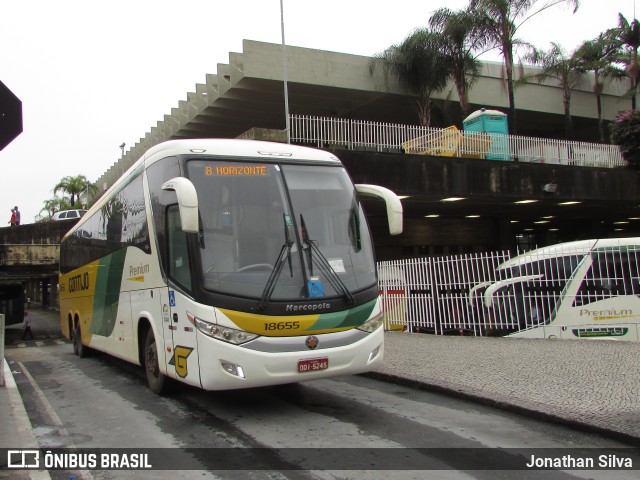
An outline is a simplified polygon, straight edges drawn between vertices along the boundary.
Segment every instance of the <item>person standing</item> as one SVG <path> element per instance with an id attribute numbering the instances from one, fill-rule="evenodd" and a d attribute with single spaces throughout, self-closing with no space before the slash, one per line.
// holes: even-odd
<path id="1" fill-rule="evenodd" d="M 15 223 L 15 225 L 20 225 L 21 221 L 21 215 L 19 210 L 17 206 L 14 207 L 14 211 L 15 219 L 14 217 Z"/>
<path id="2" fill-rule="evenodd" d="M 31 318 L 27 311 L 25 309 L 24 316 L 24 321 L 25 327 L 21 339 L 26 339 L 24 338 L 28 335 L 32 340 L 34 338 L 33 335 L 31 328 Z"/>
<path id="3" fill-rule="evenodd" d="M 11 210 L 11 217 L 10 222 L 9 222 L 11 226 L 14 226 L 15 224 L 15 210 L 13 207 Z"/>

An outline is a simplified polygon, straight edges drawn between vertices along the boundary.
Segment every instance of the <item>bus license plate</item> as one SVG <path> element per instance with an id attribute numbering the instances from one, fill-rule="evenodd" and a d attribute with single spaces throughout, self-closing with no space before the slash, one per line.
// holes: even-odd
<path id="1" fill-rule="evenodd" d="M 324 370 L 328 368 L 328 358 L 318 358 L 314 359 L 298 360 L 298 372 L 303 373 Z"/>

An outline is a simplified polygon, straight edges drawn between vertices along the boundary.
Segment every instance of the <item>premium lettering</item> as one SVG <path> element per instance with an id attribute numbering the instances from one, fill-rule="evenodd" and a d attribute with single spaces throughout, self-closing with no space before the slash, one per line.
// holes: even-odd
<path id="1" fill-rule="evenodd" d="M 146 265 L 135 266 L 137 267 L 130 266 L 130 271 L 129 275 L 132 276 L 142 275 L 148 273 L 149 273 L 150 269 L 149 264 L 144 264 Z"/>
<path id="2" fill-rule="evenodd" d="M 591 310 L 585 308 L 581 308 L 579 312 L 579 316 L 600 317 L 613 317 L 628 316 L 633 315 L 633 311 L 629 309 L 623 309 L 619 310 L 615 309 Z"/>

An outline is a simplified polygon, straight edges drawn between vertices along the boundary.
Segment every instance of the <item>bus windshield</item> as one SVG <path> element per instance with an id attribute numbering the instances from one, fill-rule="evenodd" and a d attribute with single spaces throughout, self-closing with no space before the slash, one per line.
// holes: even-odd
<path id="1" fill-rule="evenodd" d="M 200 212 L 200 262 L 204 288 L 210 291 L 264 301 L 343 297 L 376 284 L 375 265 L 368 228 L 352 183 L 342 166 L 328 166 L 261 163 L 214 160 L 192 160 L 187 162 L 188 176 L 196 187 Z"/>

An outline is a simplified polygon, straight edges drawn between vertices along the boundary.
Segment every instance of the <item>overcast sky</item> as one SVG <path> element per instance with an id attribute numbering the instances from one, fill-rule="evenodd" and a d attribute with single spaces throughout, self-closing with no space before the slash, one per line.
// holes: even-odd
<path id="1" fill-rule="evenodd" d="M 23 102 L 24 132 L 0 153 L 2 184 L 0 191 L 0 213 L 4 210 L 7 224 L 12 206 L 19 205 L 24 223 L 31 223 L 41 210 L 44 201 L 53 197 L 52 187 L 64 176 L 86 175 L 93 182 L 120 157 L 122 143 L 132 146 L 200 83 L 204 83 L 206 74 L 216 72 L 217 63 L 228 63 L 229 52 L 242 52 L 242 39 L 281 43 L 280 0 L 7 0 L 0 3 L 0 78 Z M 284 0 L 285 36 L 288 45 L 369 56 L 403 40 L 414 28 L 426 25 L 431 12 L 444 5 L 456 11 L 468 5 L 468 0 Z M 617 24 L 619 11 L 630 21 L 634 16 L 634 0 L 580 0 L 581 6 L 575 16 L 567 6 L 555 7 L 522 28 L 517 37 L 546 49 L 551 41 L 558 42 L 570 51 L 582 42 Z"/>

